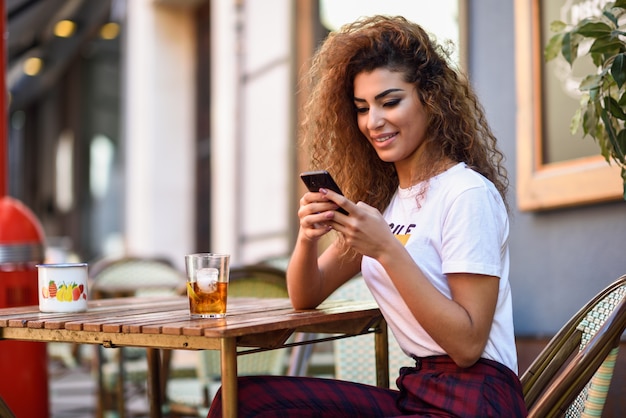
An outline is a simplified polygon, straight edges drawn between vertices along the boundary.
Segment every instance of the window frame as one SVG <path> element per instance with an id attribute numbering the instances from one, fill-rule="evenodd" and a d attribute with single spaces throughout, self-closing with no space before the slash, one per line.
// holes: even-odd
<path id="1" fill-rule="evenodd" d="M 598 155 L 560 162 L 544 163 L 542 156 L 544 108 L 541 100 L 542 84 L 543 46 L 541 43 L 541 0 L 515 0 L 515 29 L 517 116 L 516 149 L 517 159 L 517 202 L 519 210 L 524 211 L 542 210 L 619 200 L 623 197 L 623 187 L 618 166 L 608 164 L 598 151 Z"/>

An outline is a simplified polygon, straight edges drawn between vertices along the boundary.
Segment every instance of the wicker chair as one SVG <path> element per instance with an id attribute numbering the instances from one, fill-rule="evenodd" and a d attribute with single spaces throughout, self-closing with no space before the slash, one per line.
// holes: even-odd
<path id="1" fill-rule="evenodd" d="M 585 305 L 552 339 L 521 377 L 525 399 L 529 412 L 529 417 L 550 417 L 559 416 L 574 417 L 601 416 L 613 372 L 621 338 L 626 326 L 626 274 L 606 288 Z"/>
<path id="2" fill-rule="evenodd" d="M 146 296 L 157 296 L 167 294 L 179 294 L 185 287 L 186 279 L 184 273 L 176 268 L 167 259 L 130 256 L 101 260 L 90 266 L 89 274 L 91 281 L 89 289 L 92 300 L 115 297 Z M 96 348 L 95 366 L 98 382 L 98 405 L 97 416 L 102 417 L 107 410 L 116 409 L 119 417 L 125 416 L 126 382 L 134 382 L 143 391 L 147 374 L 147 365 L 144 348 L 114 348 L 105 349 L 98 344 Z M 164 363 L 168 367 L 171 351 L 167 350 L 163 353 Z M 164 391 L 165 381 L 162 385 Z"/>
<path id="3" fill-rule="evenodd" d="M 220 375 L 220 359 L 219 352 L 214 350 L 206 350 L 199 352 L 197 377 L 184 379 L 170 378 L 167 383 L 166 395 L 167 401 L 167 410 L 172 417 L 183 416 L 205 417 L 213 395 L 211 385 L 219 385 Z M 267 265 L 253 264 L 255 265 L 235 266 L 231 267 L 229 277 L 228 297 L 288 298 L 286 283 L 285 271 L 281 269 Z M 284 349 L 280 349 L 239 356 L 237 360 L 238 375 L 278 375 L 284 373 L 288 352 Z"/>
<path id="4" fill-rule="evenodd" d="M 371 353 L 375 351 L 374 335 L 368 334 L 353 338 L 336 340 L 333 344 L 335 371 L 335 378 L 345 380 L 372 385 L 376 385 L 376 366 L 375 359 Z M 374 300 L 363 278 L 359 275 L 349 281 L 334 292 L 329 298 L 333 299 L 354 300 Z M 414 366 L 415 362 L 403 352 L 391 332 L 388 335 L 389 376 L 397 376 L 401 367 L 406 366 Z"/>

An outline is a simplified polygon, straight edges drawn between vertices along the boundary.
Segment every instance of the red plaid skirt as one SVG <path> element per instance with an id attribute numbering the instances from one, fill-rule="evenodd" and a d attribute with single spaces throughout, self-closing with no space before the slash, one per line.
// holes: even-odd
<path id="1" fill-rule="evenodd" d="M 322 418 L 377 417 L 524 417 L 528 414 L 523 400 L 521 384 L 516 374 L 506 367 L 494 361 L 482 359 L 470 368 L 460 368 L 447 356 L 416 358 L 416 367 L 402 367 L 397 382 L 399 391 L 338 380 L 304 377 L 258 376 L 242 377 L 238 379 L 239 395 L 239 416 L 246 418 Z M 217 392 L 207 418 L 218 418 L 222 417 L 221 391 Z"/>

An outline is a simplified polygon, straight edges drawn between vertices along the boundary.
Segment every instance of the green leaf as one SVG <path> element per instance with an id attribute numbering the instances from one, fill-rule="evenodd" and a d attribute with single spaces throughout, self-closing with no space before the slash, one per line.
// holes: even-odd
<path id="1" fill-rule="evenodd" d="M 613 7 L 626 9 L 626 0 L 617 0 L 613 6 Z"/>
<path id="2" fill-rule="evenodd" d="M 624 93 L 623 93 L 618 101 L 618 104 L 622 107 L 626 108 L 626 92 Z"/>
<path id="3" fill-rule="evenodd" d="M 578 130 L 578 128 L 581 124 L 581 120 L 583 117 L 581 108 L 578 108 L 575 113 L 570 122 L 570 132 L 575 135 Z"/>
<path id="4" fill-rule="evenodd" d="M 607 82 L 608 78 L 607 76 L 609 71 L 607 68 L 602 67 L 600 72 L 599 75 L 603 78 L 604 82 Z M 605 86 L 606 88 L 606 85 Z"/>
<path id="5" fill-rule="evenodd" d="M 622 120 L 626 120 L 626 114 L 623 109 L 619 106 L 619 104 L 614 98 L 609 96 L 605 99 L 605 104 L 608 104 L 608 109 L 611 115 L 617 118 Z"/>
<path id="6" fill-rule="evenodd" d="M 564 36 L 562 41 L 561 52 L 566 61 L 571 65 L 577 56 L 577 50 L 578 44 L 574 44 L 572 41 L 572 34 L 568 32 Z"/>
<path id="7" fill-rule="evenodd" d="M 610 151 L 607 145 L 608 145 L 606 138 L 605 130 L 604 132 L 603 130 L 601 135 L 600 132 L 596 137 L 598 145 L 599 145 L 601 155 L 602 155 L 608 164 L 611 160 Z M 599 127 L 602 125 L 596 125 Z"/>
<path id="8" fill-rule="evenodd" d="M 624 160 L 624 155 L 621 150 L 617 142 L 617 138 L 610 121 L 608 113 L 602 113 L 601 116 L 608 138 L 613 148 L 614 153 L 620 160 Z M 605 106 L 608 107 L 608 103 L 605 102 Z"/>
<path id="9" fill-rule="evenodd" d="M 562 32 L 551 37 L 548 43 L 545 48 L 544 53 L 544 60 L 549 61 L 557 57 L 561 51 L 561 46 L 563 39 L 564 35 Z"/>
<path id="10" fill-rule="evenodd" d="M 583 21 L 581 25 L 576 29 L 576 33 L 586 37 L 598 38 L 610 35 L 612 30 L 610 26 L 604 23 L 600 22 L 595 22 L 587 21 Z"/>
<path id="11" fill-rule="evenodd" d="M 604 65 L 603 64 L 605 61 L 604 55 L 601 53 L 596 53 L 590 53 L 594 66 L 600 68 Z"/>
<path id="12" fill-rule="evenodd" d="M 626 53 L 622 53 L 617 55 L 614 60 L 611 66 L 611 74 L 617 85 L 620 89 L 626 81 Z"/>
<path id="13" fill-rule="evenodd" d="M 617 136 L 617 142 L 620 149 L 620 155 L 622 155 L 626 154 L 626 129 L 622 129 Z M 626 162 L 623 157 L 620 161 L 620 163 L 625 164 L 626 164 Z"/>
<path id="14" fill-rule="evenodd" d="M 612 12 L 608 10 L 604 10 L 603 13 L 603 15 L 609 19 L 613 24 L 616 28 L 618 25 L 618 20 Z"/>
<path id="15" fill-rule="evenodd" d="M 596 39 L 591 46 L 589 51 L 592 53 L 610 53 L 611 55 L 620 51 L 620 50 L 623 45 L 622 41 L 619 40 L 619 38 L 615 38 L 611 36 L 604 36 Z"/>
<path id="16" fill-rule="evenodd" d="M 595 89 L 599 88 L 602 84 L 602 79 L 601 75 L 597 74 L 593 74 L 585 77 L 581 82 L 579 86 L 579 90 L 584 91 Z"/>
<path id="17" fill-rule="evenodd" d="M 550 23 L 550 31 L 553 32 L 560 32 L 564 31 L 567 27 L 567 24 L 564 22 L 559 20 L 555 20 Z"/>
<path id="18" fill-rule="evenodd" d="M 595 126 L 597 125 L 597 117 L 593 105 L 587 105 L 584 112 L 582 124 L 584 134 L 586 135 L 593 131 Z"/>

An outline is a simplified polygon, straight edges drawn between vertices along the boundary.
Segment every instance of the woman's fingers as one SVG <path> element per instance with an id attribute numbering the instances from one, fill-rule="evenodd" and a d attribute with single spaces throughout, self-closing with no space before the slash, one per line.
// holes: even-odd
<path id="1" fill-rule="evenodd" d="M 344 196 L 331 190 L 327 189 L 320 189 L 320 194 L 327 200 L 334 203 L 337 207 L 337 209 L 341 208 L 347 213 L 343 213 L 347 215 L 355 208 L 355 204 Z"/>

